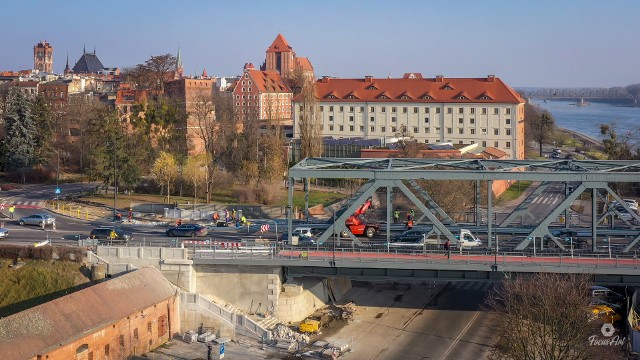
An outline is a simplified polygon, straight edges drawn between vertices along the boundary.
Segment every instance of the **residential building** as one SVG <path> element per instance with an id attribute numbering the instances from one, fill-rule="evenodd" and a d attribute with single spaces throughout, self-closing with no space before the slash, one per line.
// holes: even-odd
<path id="1" fill-rule="evenodd" d="M 265 61 L 261 67 L 261 70 L 266 71 L 276 71 L 285 79 L 289 79 L 293 77 L 296 71 L 301 72 L 306 79 L 313 80 L 314 78 L 314 70 L 308 58 L 302 57 L 297 57 L 295 53 L 282 34 L 278 34 L 276 38 L 271 45 L 266 51 L 266 57 Z"/>
<path id="2" fill-rule="evenodd" d="M 167 280 L 159 270 L 151 267 L 146 267 L 94 285 L 46 303 L 0 319 L 0 352 L 3 360 L 78 359 L 125 359 L 146 353 L 170 340 L 174 334 L 180 333 L 180 303 L 179 290 Z"/>
<path id="3" fill-rule="evenodd" d="M 359 79 L 344 79 L 324 77 L 316 82 L 316 96 L 318 100 L 318 111 L 323 135 L 337 137 L 390 138 L 410 138 L 422 143 L 478 144 L 483 148 L 494 147 L 504 151 L 509 159 L 524 159 L 524 99 L 500 79 L 492 75 L 482 78 L 446 78 L 440 75 L 433 78 L 424 78 L 420 73 L 407 73 L 401 78 L 374 78 L 369 76 Z M 300 136 L 299 122 L 302 116 L 302 97 L 298 95 L 294 101 L 294 139 Z"/>
<path id="4" fill-rule="evenodd" d="M 42 41 L 35 45 L 33 49 L 34 63 L 34 68 L 32 69 L 42 72 L 53 73 L 53 54 L 54 48 L 46 41 Z"/>
<path id="5" fill-rule="evenodd" d="M 257 120 L 261 123 L 260 126 L 264 127 L 267 122 L 274 125 L 274 122 L 280 125 L 291 128 L 292 124 L 291 117 L 291 103 L 293 96 L 292 92 L 278 72 L 273 70 L 264 71 L 255 69 L 252 63 L 247 63 L 244 67 L 243 75 L 237 82 L 233 91 L 233 101 L 236 114 L 243 124 L 249 121 Z"/>

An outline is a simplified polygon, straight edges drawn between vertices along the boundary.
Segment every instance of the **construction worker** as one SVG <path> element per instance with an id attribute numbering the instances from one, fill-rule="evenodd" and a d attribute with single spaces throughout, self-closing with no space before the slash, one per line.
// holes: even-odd
<path id="1" fill-rule="evenodd" d="M 232 221 L 236 221 L 236 210 L 234 209 L 232 209 L 232 213 L 231 218 Z"/>
<path id="2" fill-rule="evenodd" d="M 10 208 L 9 206 L 9 218 L 10 220 L 14 219 L 15 206 L 13 204 Z"/>
<path id="3" fill-rule="evenodd" d="M 109 237 L 111 241 L 115 240 L 117 237 L 117 232 L 116 234 L 115 230 L 111 230 Z"/>
<path id="4" fill-rule="evenodd" d="M 247 220 L 245 216 L 243 215 L 241 218 L 241 222 L 243 225 L 246 224 Z"/>
<path id="5" fill-rule="evenodd" d="M 132 218 L 132 210 L 133 209 L 129 208 L 128 213 L 128 221 L 131 222 Z"/>
<path id="6" fill-rule="evenodd" d="M 229 220 L 229 213 L 228 209 L 225 209 L 225 224 L 227 224 L 228 226 Z"/>
<path id="7" fill-rule="evenodd" d="M 413 208 L 410 210 L 411 217 L 414 218 L 415 216 L 415 212 Z"/>
<path id="8" fill-rule="evenodd" d="M 411 230 L 413 226 L 413 220 L 409 219 L 407 222 L 407 230 Z"/>
<path id="9" fill-rule="evenodd" d="M 219 215 L 217 211 L 216 210 L 213 214 L 212 218 L 215 224 L 216 222 L 217 224 L 217 222 L 219 219 Z"/>
<path id="10" fill-rule="evenodd" d="M 398 223 L 400 214 L 400 212 L 399 208 L 395 208 L 397 209 L 395 210 L 393 215 L 394 217 L 394 224 L 397 223 Z"/>

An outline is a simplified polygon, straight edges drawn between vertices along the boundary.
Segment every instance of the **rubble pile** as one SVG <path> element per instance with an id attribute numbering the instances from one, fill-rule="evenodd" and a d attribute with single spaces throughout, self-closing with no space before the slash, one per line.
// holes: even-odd
<path id="1" fill-rule="evenodd" d="M 295 332 L 285 325 L 279 323 L 273 331 L 272 330 L 273 335 L 276 339 L 281 340 L 300 342 L 309 343 L 309 337 L 308 335 Z"/>
<path id="2" fill-rule="evenodd" d="M 339 307 L 341 311 L 340 318 L 345 319 L 343 320 L 353 321 L 354 319 L 354 315 L 357 309 L 357 307 L 355 303 L 354 302 L 350 302 L 344 305 L 338 306 Z"/>

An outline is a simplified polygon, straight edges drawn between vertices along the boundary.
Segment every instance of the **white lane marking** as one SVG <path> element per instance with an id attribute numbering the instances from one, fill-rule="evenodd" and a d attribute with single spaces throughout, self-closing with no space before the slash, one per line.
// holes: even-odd
<path id="1" fill-rule="evenodd" d="M 456 338 L 452 343 L 447 349 L 443 355 L 442 354 L 441 360 L 444 360 L 454 348 L 460 340 L 466 333 L 475 321 L 481 312 L 477 311 L 469 322 Z"/>

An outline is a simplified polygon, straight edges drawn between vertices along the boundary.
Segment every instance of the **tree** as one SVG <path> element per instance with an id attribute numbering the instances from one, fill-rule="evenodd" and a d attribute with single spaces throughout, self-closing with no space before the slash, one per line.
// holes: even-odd
<path id="1" fill-rule="evenodd" d="M 552 116 L 549 112 L 545 111 L 539 112 L 539 110 L 536 114 L 528 118 L 526 118 L 529 122 L 526 131 L 530 133 L 533 140 L 539 144 L 539 155 L 542 156 L 542 150 L 543 144 L 549 140 L 552 135 L 555 128 L 555 124 L 554 120 Z"/>
<path id="2" fill-rule="evenodd" d="M 133 85 L 135 89 L 154 89 L 156 93 L 159 97 L 162 97 L 164 93 L 164 82 L 166 81 L 169 74 L 175 68 L 177 60 L 176 57 L 170 54 L 160 55 L 152 56 L 142 64 L 135 65 L 134 67 L 126 68 L 123 74 L 129 83 Z"/>
<path id="3" fill-rule="evenodd" d="M 35 125 L 38 130 L 35 135 L 35 145 L 36 149 L 35 154 L 35 164 L 41 164 L 49 162 L 55 153 L 53 145 L 53 134 L 54 118 L 49 106 L 42 95 L 35 97 L 35 101 L 31 103 L 31 109 L 34 119 Z"/>
<path id="4" fill-rule="evenodd" d="M 501 335 L 491 354 L 491 359 L 528 360 L 544 359 L 553 360 L 571 360 L 612 359 L 617 357 L 613 347 L 588 346 L 591 335 L 599 336 L 602 323 L 594 319 L 590 321 L 589 298 L 590 279 L 587 275 L 572 274 L 536 273 L 528 276 L 520 275 L 514 279 L 505 279 L 493 296 L 488 298 L 487 303 L 490 309 L 496 311 L 496 319 L 493 332 Z"/>
<path id="5" fill-rule="evenodd" d="M 302 109 L 300 112 L 301 117 L 298 121 L 300 134 L 300 150 L 302 158 L 313 157 L 318 157 L 322 155 L 323 147 L 323 141 L 319 113 L 318 100 L 315 91 L 315 83 L 311 80 L 303 80 L 302 81 L 301 93 L 297 97 L 301 99 L 300 105 Z"/>
<path id="6" fill-rule="evenodd" d="M 604 150 L 610 160 L 631 160 L 640 158 L 640 150 L 636 150 L 636 154 L 633 154 L 633 150 L 634 130 L 632 129 L 621 135 L 616 132 L 615 124 L 601 124 L 600 129 L 603 139 Z M 635 132 L 637 134 L 637 128 Z"/>
<path id="7" fill-rule="evenodd" d="M 5 170 L 23 170 L 23 181 L 25 181 L 24 176 L 24 170 L 34 165 L 36 158 L 37 132 L 38 130 L 31 111 L 31 105 L 22 92 L 18 90 L 12 90 L 9 95 L 10 99 L 4 117 L 5 137 L 3 141 L 4 146 L 7 151 L 5 154 Z"/>
<path id="8" fill-rule="evenodd" d="M 205 180 L 206 174 L 206 170 L 207 158 L 206 154 L 201 154 L 197 156 L 193 156 L 188 158 L 184 167 L 183 175 L 186 179 L 192 183 L 193 187 L 193 196 L 194 204 L 196 203 L 197 195 L 197 191 L 200 184 Z"/>
<path id="9" fill-rule="evenodd" d="M 162 192 L 162 187 L 166 183 L 167 195 L 167 203 L 171 202 L 170 201 L 170 196 L 171 182 L 177 177 L 178 171 L 178 167 L 177 162 L 175 158 L 172 154 L 167 152 L 161 151 L 158 156 L 158 157 L 154 163 L 152 172 L 157 178 L 161 185 L 161 194 Z"/>

